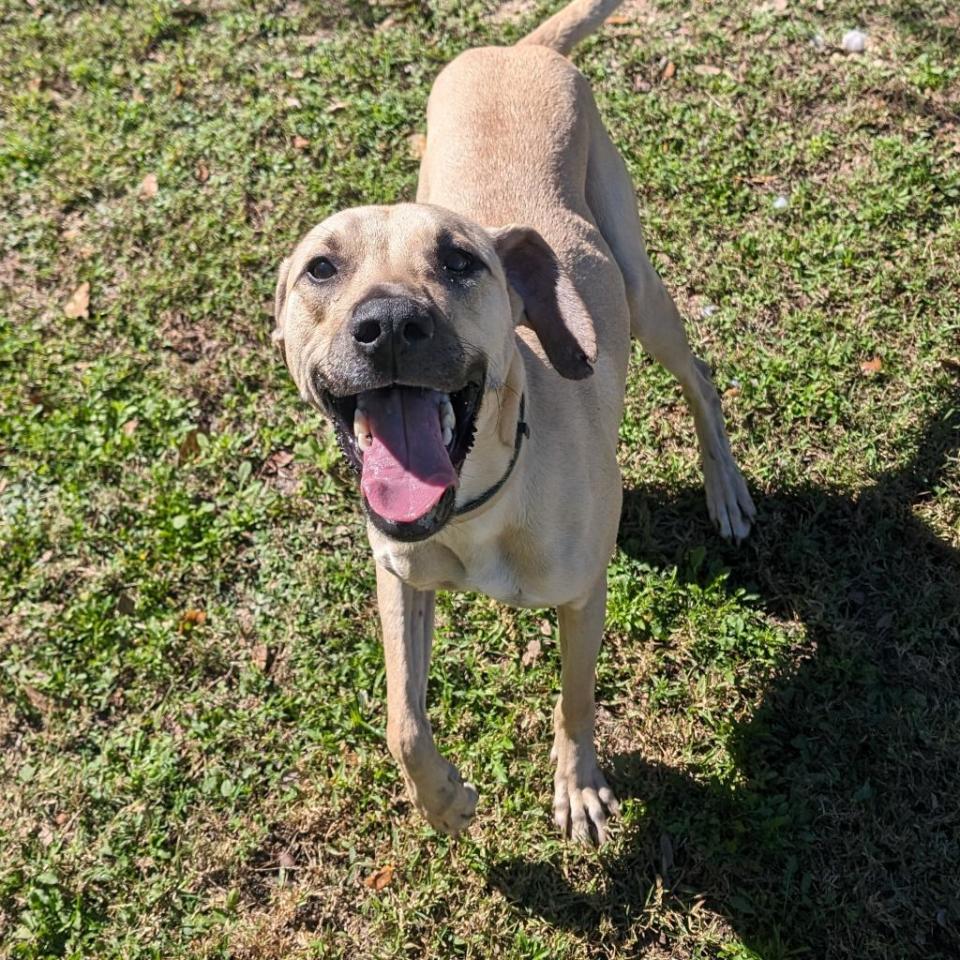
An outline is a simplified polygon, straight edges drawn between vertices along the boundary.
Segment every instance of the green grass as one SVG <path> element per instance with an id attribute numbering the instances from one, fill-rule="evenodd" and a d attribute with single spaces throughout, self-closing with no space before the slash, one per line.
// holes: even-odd
<path id="1" fill-rule="evenodd" d="M 822 4 L 665 3 L 608 27 L 577 52 L 635 181 L 652 254 L 687 317 L 692 341 L 716 368 L 734 443 L 761 512 L 755 536 L 738 551 L 717 540 L 706 519 L 690 420 L 674 382 L 636 350 L 620 447 L 627 493 L 598 680 L 600 753 L 625 807 L 614 841 L 599 854 L 560 843 L 550 823 L 549 718 L 559 678 L 552 613 L 509 611 L 482 597 L 443 596 L 429 700 L 441 747 L 482 790 L 477 822 L 457 843 L 436 835 L 411 811 L 384 742 L 384 680 L 369 559 L 354 488 L 320 419 L 302 406 L 268 339 L 275 266 L 306 228 L 343 205 L 411 198 L 417 173 L 407 137 L 420 130 L 431 78 L 464 47 L 519 38 L 548 8 L 496 19 L 492 3 L 332 7 L 314 0 L 17 0 L 0 13 L 0 797 L 0 956 L 14 958 L 360 957 L 955 958 L 960 952 L 960 656 L 960 19 L 947 1 Z M 843 32 L 864 25 L 871 43 L 859 58 L 837 52 Z M 63 308 L 80 283 L 90 283 L 89 316 L 69 318 Z M 393 863 L 393 882 L 376 892 L 362 880 Z M 520 658 L 534 637 L 544 650 L 526 666 Z"/>

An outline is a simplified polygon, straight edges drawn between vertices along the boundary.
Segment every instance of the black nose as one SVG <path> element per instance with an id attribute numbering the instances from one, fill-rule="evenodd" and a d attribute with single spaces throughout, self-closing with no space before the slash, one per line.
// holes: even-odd
<path id="1" fill-rule="evenodd" d="M 429 342 L 434 335 L 434 321 L 428 310 L 411 298 L 400 296 L 374 298 L 366 301 L 356 308 L 351 323 L 351 332 L 358 350 L 375 360 L 393 362 L 398 358 Z"/>

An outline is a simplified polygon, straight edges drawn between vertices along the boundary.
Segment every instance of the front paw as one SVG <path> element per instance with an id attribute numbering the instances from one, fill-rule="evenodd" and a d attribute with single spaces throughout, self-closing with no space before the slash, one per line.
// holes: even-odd
<path id="1" fill-rule="evenodd" d="M 408 781 L 411 797 L 415 805 L 435 830 L 456 837 L 473 819 L 478 798 L 478 792 L 470 782 L 464 781 L 456 768 L 445 760 L 430 776 L 420 778 L 418 782 Z"/>
<path id="2" fill-rule="evenodd" d="M 739 543 L 747 537 L 756 515 L 756 510 L 744 480 L 729 451 L 719 448 L 719 455 L 710 455 L 704 458 L 704 473 L 708 510 L 711 519 L 724 538 Z"/>
<path id="3" fill-rule="evenodd" d="M 603 844 L 608 836 L 610 818 L 619 812 L 619 804 L 598 766 L 592 748 L 585 751 L 577 750 L 574 744 L 557 744 L 551 754 L 558 764 L 555 774 L 554 815 L 555 821 L 563 834 L 576 840 L 596 846 Z"/>

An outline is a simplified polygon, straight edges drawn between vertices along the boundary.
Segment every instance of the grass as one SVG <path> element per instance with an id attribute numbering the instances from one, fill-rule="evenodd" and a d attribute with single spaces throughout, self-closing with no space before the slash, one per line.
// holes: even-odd
<path id="1" fill-rule="evenodd" d="M 343 205 L 412 197 L 417 169 L 408 141 L 421 127 L 428 86 L 442 65 L 467 46 L 515 40 L 547 11 L 540 6 L 497 18 L 493 2 L 332 6 L 315 0 L 27 0 L 0 13 L 0 556 L 0 956 L 17 959 L 362 957 L 955 958 L 960 952 L 960 721 L 960 335 L 960 19 L 946 0 L 832 4 L 668 3 L 628 11 L 576 54 L 634 177 L 651 249 L 723 391 L 733 442 L 761 511 L 755 536 L 738 551 L 719 542 L 706 521 L 691 425 L 675 384 L 636 351 L 620 448 L 627 492 L 599 675 L 600 751 L 625 807 L 614 841 L 598 854 L 559 843 L 550 824 L 549 720 L 559 678 L 552 613 L 510 611 L 480 597 L 443 596 L 429 700 L 441 747 L 482 790 L 477 822 L 458 843 L 433 834 L 411 811 L 384 742 L 384 680 L 368 558 L 355 490 L 320 419 L 301 405 L 268 340 L 276 264 L 305 228 Z M 864 56 L 839 53 L 840 36 L 860 24 L 871 38 Z M 64 309 L 80 285 L 90 284 L 87 310 Z"/>

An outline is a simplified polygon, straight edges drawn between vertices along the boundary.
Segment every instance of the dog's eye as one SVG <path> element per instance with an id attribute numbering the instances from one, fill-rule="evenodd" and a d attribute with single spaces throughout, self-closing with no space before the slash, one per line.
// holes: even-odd
<path id="1" fill-rule="evenodd" d="M 307 274 L 313 279 L 317 281 L 322 281 L 330 279 L 338 272 L 329 259 L 321 256 L 315 258 L 309 262 L 306 268 Z"/>
<path id="2" fill-rule="evenodd" d="M 475 263 L 474 257 L 464 251 L 454 248 L 443 253 L 442 258 L 442 264 L 444 269 L 448 272 L 456 274 L 463 274 L 471 270 Z"/>

